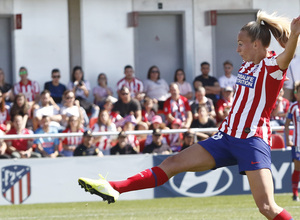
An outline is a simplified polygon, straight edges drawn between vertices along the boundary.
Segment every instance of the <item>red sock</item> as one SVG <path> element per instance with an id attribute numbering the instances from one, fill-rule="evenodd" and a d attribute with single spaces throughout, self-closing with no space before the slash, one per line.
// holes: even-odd
<path id="1" fill-rule="evenodd" d="M 292 175 L 292 187 L 293 195 L 299 196 L 298 195 L 298 187 L 299 179 L 300 171 L 294 170 L 293 174 Z"/>
<path id="2" fill-rule="evenodd" d="M 283 210 L 283 211 L 278 214 L 273 220 L 293 220 L 292 216 L 284 209 Z"/>
<path id="3" fill-rule="evenodd" d="M 168 181 L 168 177 L 164 171 L 160 168 L 158 167 L 154 167 L 150 169 L 147 169 L 139 173 L 134 176 L 130 177 L 126 180 L 120 181 L 110 181 L 111 186 L 120 193 L 137 190 L 156 187 L 161 185 Z"/>

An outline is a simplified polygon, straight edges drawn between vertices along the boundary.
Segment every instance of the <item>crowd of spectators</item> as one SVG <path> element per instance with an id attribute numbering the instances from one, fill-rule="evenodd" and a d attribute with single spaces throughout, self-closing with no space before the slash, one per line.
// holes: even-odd
<path id="1" fill-rule="evenodd" d="M 67 85 L 63 85 L 60 81 L 60 69 L 53 69 L 51 73 L 52 81 L 45 82 L 43 90 L 36 81 L 28 79 L 29 73 L 26 67 L 21 67 L 19 71 L 20 81 L 14 85 L 5 82 L 4 73 L 0 68 L 0 135 L 12 134 L 16 135 L 66 133 L 82 133 L 82 136 L 69 136 L 62 138 L 42 137 L 35 139 L 24 139 L 20 138 L 13 140 L 9 139 L 0 141 L 0 158 L 59 157 L 94 155 L 100 156 L 120 154 L 134 154 L 145 153 L 168 154 L 178 152 L 186 148 L 198 140 L 204 140 L 211 136 L 213 132 L 193 132 L 189 128 L 216 128 L 227 116 L 231 107 L 234 94 L 236 77 L 232 74 L 233 66 L 230 61 L 224 61 L 224 75 L 218 79 L 210 75 L 210 64 L 206 62 L 200 63 L 201 74 L 194 79 L 192 84 L 186 81 L 186 76 L 183 69 L 177 69 L 174 74 L 174 80 L 169 86 L 165 79 L 160 78 L 160 69 L 156 66 L 151 66 L 148 71 L 147 79 L 142 81 L 135 77 L 134 68 L 128 64 L 124 69 L 124 77 L 117 82 L 117 94 L 113 95 L 113 90 L 105 73 L 100 73 L 97 78 L 98 86 L 91 88 L 89 81 L 85 80 L 83 70 L 79 65 L 73 68 L 71 79 Z M 282 90 L 274 107 L 271 120 L 272 125 L 283 125 L 290 100 L 283 97 L 284 91 Z M 177 133 L 163 134 L 162 129 L 179 129 L 181 128 L 189 129 L 186 133 Z M 125 133 L 133 130 L 152 130 L 152 134 L 142 134 L 134 135 Z M 94 136 L 92 132 L 118 132 L 119 136 L 113 135 Z M 93 101 L 88 100 L 91 91 L 93 96 Z"/>

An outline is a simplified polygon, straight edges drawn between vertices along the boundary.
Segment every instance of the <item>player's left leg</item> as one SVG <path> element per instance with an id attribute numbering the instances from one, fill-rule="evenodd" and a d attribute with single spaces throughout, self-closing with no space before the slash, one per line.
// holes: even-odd
<path id="1" fill-rule="evenodd" d="M 274 194 L 273 182 L 272 175 L 270 170 L 265 168 L 263 169 L 256 170 L 250 171 L 246 171 L 246 174 L 248 178 L 253 197 L 259 210 L 267 219 L 282 220 L 291 220 L 292 218 L 290 214 L 287 211 L 280 207 L 275 203 Z"/>

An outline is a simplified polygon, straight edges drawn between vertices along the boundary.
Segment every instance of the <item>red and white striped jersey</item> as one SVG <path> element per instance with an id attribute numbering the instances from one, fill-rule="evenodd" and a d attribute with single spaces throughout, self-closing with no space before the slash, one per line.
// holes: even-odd
<path id="1" fill-rule="evenodd" d="M 293 140 L 294 145 L 296 146 L 300 146 L 300 140 L 299 136 L 300 132 L 300 104 L 297 100 L 296 102 L 293 102 L 290 107 L 288 113 L 287 118 L 291 119 L 294 125 Z"/>
<path id="2" fill-rule="evenodd" d="M 239 70 L 236 83 L 236 90 L 233 103 L 228 116 L 225 119 L 220 126 L 219 130 L 232 136 L 238 138 L 246 139 L 255 136 L 262 138 L 264 141 L 270 145 L 271 138 L 270 117 L 271 112 L 274 107 L 279 92 L 283 85 L 286 73 L 286 70 L 281 71 L 277 63 L 275 56 L 263 59 L 260 63 L 256 65 L 252 62 L 244 62 Z"/>
<path id="3" fill-rule="evenodd" d="M 125 86 L 130 89 L 129 90 L 130 92 L 132 97 L 135 97 L 136 95 L 136 93 L 142 93 L 144 89 L 142 81 L 136 78 L 134 78 L 130 81 L 126 80 L 125 77 L 123 78 L 117 82 L 117 89 L 119 90 L 124 86 Z"/>
<path id="4" fill-rule="evenodd" d="M 105 150 L 109 150 L 111 147 L 111 139 L 112 139 L 110 135 L 102 135 L 100 141 L 95 144 L 101 151 Z M 102 124 L 100 125 L 97 123 L 93 126 L 92 131 L 94 132 L 98 132 L 113 131 L 117 131 L 116 127 L 114 123 L 112 123 L 108 126 Z"/>
<path id="5" fill-rule="evenodd" d="M 72 145 L 70 146 L 74 145 L 77 146 L 82 143 L 82 136 L 78 136 L 76 137 L 65 137 L 62 142 L 63 144 L 68 145 Z M 62 133 L 71 133 L 73 132 L 69 129 L 71 128 L 69 128 L 65 129 Z M 78 132 L 82 132 L 83 134 L 84 130 L 81 128 Z"/>
<path id="6" fill-rule="evenodd" d="M 40 93 L 40 88 L 38 82 L 34 81 L 28 80 L 28 82 L 25 86 L 20 80 L 20 82 L 15 84 L 14 87 L 14 94 L 16 94 L 23 93 L 29 102 L 34 100 L 36 96 L 36 95 Z"/>
<path id="7" fill-rule="evenodd" d="M 164 104 L 164 113 L 165 115 L 170 114 L 175 118 L 178 118 L 184 122 L 186 121 L 187 117 L 187 112 L 192 110 L 191 109 L 191 108 L 188 101 L 185 97 L 180 95 L 179 99 L 175 101 L 171 97 L 166 100 Z"/>

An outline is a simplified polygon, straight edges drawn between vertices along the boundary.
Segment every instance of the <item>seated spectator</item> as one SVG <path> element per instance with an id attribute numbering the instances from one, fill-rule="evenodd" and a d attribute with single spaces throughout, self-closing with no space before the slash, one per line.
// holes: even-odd
<path id="1" fill-rule="evenodd" d="M 163 108 L 164 103 L 168 98 L 171 95 L 167 92 L 169 92 L 169 88 L 168 84 L 165 80 L 160 78 L 160 72 L 158 67 L 156 66 L 151 66 L 148 71 L 147 78 L 144 82 L 144 91 L 146 96 L 149 97 L 155 101 L 153 102 L 158 102 L 158 110 L 162 110 Z"/>
<path id="2" fill-rule="evenodd" d="M 145 146 L 145 141 L 146 143 L 147 137 L 148 135 L 145 133 L 141 134 L 138 134 L 136 135 L 138 142 L 139 140 L 140 152 L 142 152 Z M 142 121 L 140 122 L 135 126 L 135 130 L 141 130 L 145 131 L 149 130 L 149 128 L 148 124 Z M 152 136 L 151 134 L 151 139 L 150 144 L 152 141 Z"/>
<path id="3" fill-rule="evenodd" d="M 113 96 L 113 92 L 112 88 L 108 87 L 107 82 L 107 78 L 106 74 L 102 73 L 101 72 L 98 76 L 98 85 L 95 87 L 93 89 L 94 100 L 94 104 L 98 105 L 102 110 L 102 108 L 105 102 L 108 97 L 112 97 Z"/>
<path id="4" fill-rule="evenodd" d="M 193 94 L 192 87 L 190 83 L 186 81 L 186 77 L 185 73 L 183 69 L 177 69 L 175 72 L 174 78 L 174 82 L 178 85 L 180 93 L 180 94 L 189 100 L 191 100 L 193 96 Z"/>
<path id="5" fill-rule="evenodd" d="M 30 107 L 24 94 L 22 93 L 20 93 L 16 95 L 13 103 L 10 109 L 10 118 L 14 118 L 15 115 L 21 115 L 23 120 L 22 127 L 25 128 L 25 127 L 29 128 L 32 124 L 31 108 Z"/>
<path id="6" fill-rule="evenodd" d="M 89 120 L 84 109 L 82 107 L 81 108 L 78 100 L 75 100 L 75 96 L 73 92 L 71 90 L 67 90 L 64 92 L 63 99 L 64 103 L 63 105 L 60 109 L 60 115 L 62 116 L 61 125 L 64 127 L 66 127 L 70 116 L 75 116 L 81 119 L 82 124 L 86 127 L 89 123 Z"/>
<path id="7" fill-rule="evenodd" d="M 166 136 L 167 142 L 170 147 L 172 151 L 173 152 L 179 152 L 181 149 L 182 142 L 183 136 L 182 138 L 182 133 L 171 133 L 167 135 Z M 181 127 L 181 123 L 182 123 L 180 119 L 174 119 L 174 120 L 171 124 L 171 129 L 180 129 Z"/>
<path id="8" fill-rule="evenodd" d="M 198 76 L 194 79 L 193 86 L 194 84 L 194 89 L 198 88 L 200 86 L 204 87 L 206 92 L 206 96 L 212 100 L 214 104 L 214 106 L 220 97 L 221 88 L 218 81 L 215 77 L 209 75 L 210 69 L 210 64 L 207 62 L 202 62 L 201 65 L 201 72 L 202 74 Z"/>
<path id="9" fill-rule="evenodd" d="M 189 147 L 195 143 L 195 134 L 192 132 L 188 130 L 189 131 L 186 131 L 183 135 L 183 143 L 181 149 L 181 151 Z"/>
<path id="10" fill-rule="evenodd" d="M 142 117 L 141 114 L 141 106 L 140 102 L 135 99 L 132 98 L 130 92 L 128 88 L 124 86 L 120 90 L 120 96 L 119 100 L 115 103 L 114 102 L 113 112 L 117 112 L 119 114 L 124 118 L 127 116 L 134 116 L 137 124 L 138 123 L 140 122 Z"/>
<path id="11" fill-rule="evenodd" d="M 117 144 L 113 147 L 111 148 L 110 153 L 112 155 L 117 155 L 132 154 L 136 154 L 138 153 L 134 147 L 127 141 L 127 136 L 124 131 L 121 131 L 118 136 L 118 140 Z"/>
<path id="12" fill-rule="evenodd" d="M 117 90 L 119 99 L 121 97 L 122 89 L 123 87 L 127 87 L 129 89 L 131 98 L 134 98 L 138 100 L 139 101 L 143 100 L 143 99 L 145 95 L 143 92 L 144 88 L 143 86 L 143 82 L 135 77 L 134 76 L 134 71 L 132 66 L 128 65 L 127 64 L 124 68 L 124 71 L 125 77 L 118 81 L 117 84 Z"/>
<path id="13" fill-rule="evenodd" d="M 276 104 L 275 105 L 271 113 L 270 124 L 272 126 L 281 126 L 285 125 L 285 119 L 287 115 L 289 108 L 290 105 L 288 100 L 282 96 L 284 96 L 284 91 L 285 90 L 281 89 L 277 98 Z"/>
<path id="14" fill-rule="evenodd" d="M 158 129 L 165 129 L 166 127 L 162 120 L 162 117 L 159 115 L 155 115 L 152 119 L 151 124 L 149 128 L 149 129 L 153 130 Z M 145 145 L 147 145 L 151 144 L 152 140 L 152 136 L 154 135 L 150 134 L 149 135 L 148 134 L 145 142 Z M 167 144 L 167 141 L 164 135 L 163 138 L 162 142 L 165 144 Z"/>
<path id="15" fill-rule="evenodd" d="M 228 115 L 232 105 L 233 100 L 233 96 L 234 92 L 232 86 L 231 88 L 230 86 L 225 88 L 223 94 L 222 99 L 218 100 L 216 107 L 217 123 L 218 124 L 222 122 Z"/>
<path id="16" fill-rule="evenodd" d="M 74 156 L 95 156 L 102 157 L 103 155 L 101 151 L 97 147 L 93 145 L 94 139 L 93 135 L 92 137 L 92 132 L 89 130 L 88 130 L 83 133 L 83 142 L 77 146 L 75 150 L 74 151 Z"/>
<path id="17" fill-rule="evenodd" d="M 7 132 L 11 127 L 11 123 L 10 116 L 7 105 L 5 103 L 5 99 L 1 91 L 0 92 L 0 130 L 4 130 L 2 131 Z"/>
<path id="18" fill-rule="evenodd" d="M 164 113 L 169 124 L 170 124 L 177 118 L 181 120 L 182 122 L 182 128 L 189 128 L 191 124 L 193 116 L 192 115 L 191 109 L 189 103 L 187 99 L 179 94 L 179 89 L 177 84 L 175 83 L 171 83 L 170 85 L 170 89 L 171 97 L 167 99 L 165 103 L 164 104 Z"/>
<path id="19" fill-rule="evenodd" d="M 107 110 L 110 116 L 111 122 L 114 123 L 115 123 L 122 119 L 123 117 L 117 112 L 112 111 L 114 106 L 113 105 L 113 101 L 109 98 L 107 98 L 103 106 L 104 109 Z"/>
<path id="20" fill-rule="evenodd" d="M 164 144 L 162 143 L 162 139 L 163 137 L 160 129 L 154 129 L 153 132 L 153 140 L 151 144 L 145 146 L 143 153 L 161 154 L 169 154 L 173 152 L 168 144 Z"/>
<path id="21" fill-rule="evenodd" d="M 62 145 L 63 149 L 61 153 L 64 156 L 73 156 L 74 151 L 77 146 L 82 143 L 82 136 L 67 136 L 62 139 Z M 66 128 L 62 133 L 83 133 L 84 131 L 82 127 L 81 119 L 75 116 L 70 116 L 68 122 L 68 124 Z"/>
<path id="22" fill-rule="evenodd" d="M 155 113 L 153 106 L 154 108 L 153 104 L 154 104 L 152 99 L 148 97 L 145 97 L 143 105 L 142 114 L 142 121 L 147 123 L 149 127 L 151 124 L 151 122 L 152 118 L 156 115 L 156 111 Z"/>
<path id="23" fill-rule="evenodd" d="M 216 127 L 215 121 L 208 116 L 208 114 L 207 107 L 204 105 L 199 105 L 198 108 L 198 118 L 193 120 L 191 127 L 192 128 L 211 128 Z M 196 134 L 198 138 L 198 140 L 204 140 L 211 136 L 214 133 L 212 132 L 196 132 Z"/>
<path id="24" fill-rule="evenodd" d="M 77 101 L 78 100 L 80 104 L 80 106 L 84 109 L 87 114 L 90 114 L 90 118 L 93 118 L 98 116 L 99 112 L 99 107 L 89 101 L 88 100 L 89 94 L 91 89 L 89 81 L 85 80 L 84 79 L 84 74 L 82 69 L 80 66 L 76 66 L 73 68 L 72 77 L 72 81 L 68 83 L 68 84 L 67 88 L 72 91 L 75 95 Z"/>
<path id="25" fill-rule="evenodd" d="M 48 137 L 44 137 L 42 138 L 38 138 L 34 140 L 34 142 L 37 146 L 36 148 L 37 152 L 41 153 L 42 157 L 46 157 L 55 158 L 59 156 L 59 147 L 60 141 L 58 138 Z M 50 122 L 51 122 L 50 116 L 42 116 L 41 125 L 41 127 L 36 130 L 34 134 L 57 134 L 59 130 L 55 127 L 50 126 Z"/>
<path id="26" fill-rule="evenodd" d="M 198 106 L 200 105 L 204 105 L 206 106 L 208 110 L 208 114 L 212 119 L 216 120 L 216 114 L 213 102 L 211 99 L 206 97 L 205 95 L 205 91 L 204 87 L 201 87 L 201 86 L 195 89 L 195 99 L 191 106 L 192 113 L 194 117 L 194 119 L 197 119 L 198 117 L 197 113 L 198 111 Z"/>
<path id="27" fill-rule="evenodd" d="M 51 95 L 51 96 L 56 104 L 61 104 L 63 95 L 66 90 L 66 86 L 65 85 L 60 83 L 60 77 L 61 77 L 59 69 L 53 69 L 51 73 L 52 81 L 49 81 L 44 84 L 44 90 L 46 90 L 50 91 Z"/>
<path id="28" fill-rule="evenodd" d="M 33 151 L 33 143 L 32 139 L 28 139 L 18 138 L 19 139 L 6 140 L 7 148 L 7 153 L 13 158 L 39 158 L 42 156 L 38 153 Z M 12 119 L 12 128 L 6 133 L 9 135 L 24 135 L 28 134 L 30 135 L 34 133 L 32 131 L 28 129 L 23 127 L 23 117 L 24 116 L 16 114 Z"/>
<path id="29" fill-rule="evenodd" d="M 19 75 L 21 79 L 20 82 L 15 84 L 14 87 L 14 95 L 18 95 L 19 93 L 23 93 L 25 96 L 27 100 L 30 107 L 32 107 L 35 102 L 38 102 L 39 99 L 40 89 L 38 82 L 28 79 L 28 72 L 26 68 L 24 67 L 20 67 L 19 71 Z"/>
<path id="30" fill-rule="evenodd" d="M 3 69 L 0 68 L 0 90 L 2 94 L 5 101 L 9 103 L 13 101 L 14 99 L 12 88 L 12 85 L 6 82 L 5 81 L 5 75 Z"/>
<path id="31" fill-rule="evenodd" d="M 126 137 L 128 143 L 132 146 L 137 153 L 141 152 L 140 151 L 140 147 L 139 140 L 138 140 L 136 135 L 131 134 L 127 135 L 127 139 Z M 134 124 L 131 122 L 126 122 L 123 128 L 123 131 L 133 131 L 134 129 Z"/>
<path id="32" fill-rule="evenodd" d="M 233 65 L 232 62 L 228 61 L 226 61 L 223 63 L 224 69 L 224 75 L 219 78 L 219 81 L 218 79 L 221 89 L 222 89 L 221 91 L 222 93 L 227 86 L 228 86 L 232 87 L 235 92 L 235 86 L 237 78 L 236 76 L 232 74 L 233 69 Z"/>
<path id="33" fill-rule="evenodd" d="M 62 119 L 62 116 L 59 114 L 60 108 L 55 102 L 51 96 L 50 92 L 47 90 L 45 90 L 41 92 L 40 104 L 39 108 L 35 109 L 33 115 L 33 129 L 35 130 L 39 127 L 43 116 L 46 115 L 50 117 L 50 126 L 54 126 L 59 129 L 60 127 L 60 123 Z"/>
<path id="34" fill-rule="evenodd" d="M 0 139 L 0 159 L 7 159 L 12 158 L 6 153 L 7 147 L 7 146 L 4 140 L 2 139 Z M 0 136 L 4 136 L 5 134 L 1 129 L 0 132 Z"/>
<path id="35" fill-rule="evenodd" d="M 108 112 L 105 110 L 101 110 L 98 117 L 98 122 L 95 124 L 94 125 L 92 129 L 93 132 L 110 132 L 117 131 L 116 126 L 115 124 L 111 122 Z M 94 142 L 95 146 L 99 148 L 100 152 L 101 150 L 104 155 L 109 155 L 111 146 L 112 136 L 110 135 L 103 135 L 95 138 L 94 137 Z"/>

